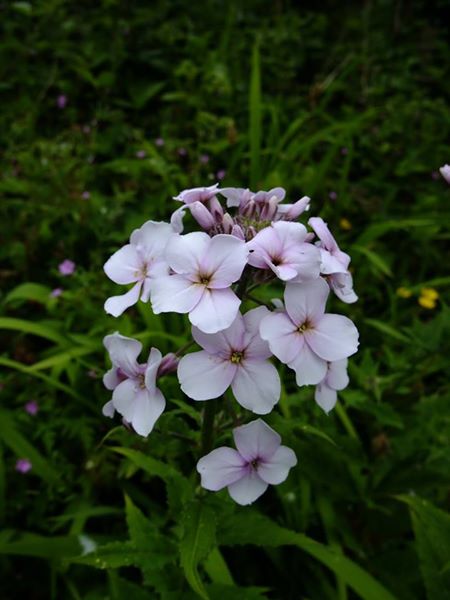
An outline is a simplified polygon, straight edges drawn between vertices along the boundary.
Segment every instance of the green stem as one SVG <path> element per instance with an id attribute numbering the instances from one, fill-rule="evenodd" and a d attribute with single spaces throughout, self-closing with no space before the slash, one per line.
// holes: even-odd
<path id="1" fill-rule="evenodd" d="M 248 293 L 246 293 L 244 297 L 259 305 L 267 307 L 270 310 L 274 309 L 273 308 L 270 304 L 263 301 L 255 297 Z"/>
<path id="2" fill-rule="evenodd" d="M 217 400 L 210 400 L 205 402 L 205 406 L 203 412 L 203 418 L 201 434 L 201 448 L 202 456 L 210 452 L 212 448 L 214 439 L 214 420 L 216 409 Z"/>

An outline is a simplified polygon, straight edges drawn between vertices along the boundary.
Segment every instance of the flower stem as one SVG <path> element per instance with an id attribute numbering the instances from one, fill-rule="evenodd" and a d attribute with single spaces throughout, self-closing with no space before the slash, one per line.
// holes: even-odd
<path id="1" fill-rule="evenodd" d="M 201 434 L 201 451 L 203 456 L 209 452 L 212 448 L 214 437 L 214 420 L 216 409 L 217 400 L 210 400 L 205 402 L 205 406 L 203 412 L 203 418 Z"/>
<path id="2" fill-rule="evenodd" d="M 267 303 L 259 299 L 248 293 L 246 293 L 244 297 L 259 305 L 267 307 L 270 311 L 271 309 L 272 311 L 273 307 L 270 303 Z"/>

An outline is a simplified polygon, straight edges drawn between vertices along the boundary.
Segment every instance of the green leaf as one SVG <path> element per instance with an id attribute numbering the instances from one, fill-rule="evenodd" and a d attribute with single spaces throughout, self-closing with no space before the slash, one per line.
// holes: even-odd
<path id="1" fill-rule="evenodd" d="M 370 326 L 389 336 L 405 343 L 410 343 L 410 338 L 393 327 L 384 322 L 374 319 L 368 318 L 363 321 Z"/>
<path id="2" fill-rule="evenodd" d="M 215 543 L 215 529 L 216 529 L 214 512 L 210 506 L 198 501 L 189 503 L 186 507 L 182 516 L 181 522 L 183 529 L 183 535 L 179 545 L 180 553 L 180 562 L 187 580 L 194 591 L 205 600 L 209 600 L 209 596 L 206 590 L 198 572 L 198 565 L 210 552 Z"/>
<path id="3" fill-rule="evenodd" d="M 379 254 L 368 248 L 363 246 L 353 245 L 352 250 L 364 255 L 375 268 L 379 272 L 389 277 L 393 276 L 392 272 L 389 266 L 384 259 Z"/>
<path id="4" fill-rule="evenodd" d="M 32 322 L 20 319 L 5 317 L 0 317 L 0 329 L 15 330 L 24 333 L 39 336 L 54 342 L 67 345 L 68 340 L 57 331 L 47 324 L 43 324 L 38 322 Z"/>
<path id="5" fill-rule="evenodd" d="M 430 503 L 418 497 L 401 495 L 396 497 L 409 506 L 416 542 L 416 546 L 423 578 L 427 592 L 428 600 L 450 600 L 450 573 L 447 566 L 450 562 L 450 515 L 434 506 Z"/>
<path id="6" fill-rule="evenodd" d="M 0 539 L 0 554 L 28 556 L 50 559 L 56 559 L 74 556 L 80 553 L 81 545 L 78 536 L 64 536 L 46 537 L 37 535 L 30 533 L 26 533 L 21 535 L 20 539 L 13 541 Z"/>
<path id="7" fill-rule="evenodd" d="M 261 90 L 260 58 L 259 43 L 256 41 L 253 47 L 251 69 L 249 104 L 249 134 L 250 156 L 250 178 L 252 190 L 258 186 L 260 178 L 260 165 L 261 149 L 262 127 Z"/>
<path id="8" fill-rule="evenodd" d="M 131 542 L 112 542 L 98 547 L 95 551 L 83 556 L 78 556 L 71 558 L 66 562 L 82 564 L 100 569 L 114 569 L 122 567 L 132 566 L 139 567 L 146 550 L 139 549 Z"/>
<path id="9" fill-rule="evenodd" d="M 253 544 L 268 547 L 276 547 L 286 545 L 294 545 L 309 554 L 327 567 L 364 600 L 395 600 L 394 596 L 370 574 L 357 564 L 336 550 L 321 544 L 303 534 L 292 531 L 280 526 L 266 517 L 250 510 L 245 511 L 224 519 L 221 524 L 219 540 L 221 545 Z"/>
<path id="10" fill-rule="evenodd" d="M 47 460 L 32 446 L 29 441 L 22 436 L 16 428 L 14 420 L 11 414 L 0 408 L 0 438 L 19 458 L 26 458 L 30 460 L 32 464 L 32 472 L 39 476 L 49 483 L 54 484 L 60 481 L 60 476 L 53 468 Z"/>
<path id="11" fill-rule="evenodd" d="M 234 583 L 232 576 L 226 563 L 219 549 L 215 546 L 208 556 L 205 562 L 204 566 L 207 573 L 213 583 L 229 585 L 233 585 Z"/>
<path id="12" fill-rule="evenodd" d="M 40 284 L 32 283 L 23 283 L 16 287 L 7 294 L 4 300 L 4 305 L 15 300 L 23 300 L 39 302 L 45 305 L 50 299 L 51 288 Z"/>

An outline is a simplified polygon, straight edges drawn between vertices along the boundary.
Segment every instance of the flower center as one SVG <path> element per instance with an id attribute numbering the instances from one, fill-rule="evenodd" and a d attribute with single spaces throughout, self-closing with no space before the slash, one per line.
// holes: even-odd
<path id="1" fill-rule="evenodd" d="M 236 364 L 240 363 L 244 355 L 244 353 L 240 351 L 234 351 L 231 355 L 230 359 L 232 363 Z"/>
<path id="2" fill-rule="evenodd" d="M 137 375 L 138 384 L 141 389 L 145 389 L 146 388 L 145 381 L 145 375 L 144 373 Z"/>
<path id="3" fill-rule="evenodd" d="M 306 321 L 304 323 L 300 324 L 297 328 L 297 332 L 301 334 L 302 334 L 307 330 L 311 328 L 310 322 Z"/>
<path id="4" fill-rule="evenodd" d="M 256 458 L 251 461 L 250 462 L 250 466 L 254 469 L 256 469 L 258 467 L 260 460 L 259 462 L 259 458 Z"/>
<path id="5" fill-rule="evenodd" d="M 210 283 L 211 279 L 211 276 L 209 275 L 200 275 L 199 278 L 199 280 L 201 284 L 206 286 Z"/>

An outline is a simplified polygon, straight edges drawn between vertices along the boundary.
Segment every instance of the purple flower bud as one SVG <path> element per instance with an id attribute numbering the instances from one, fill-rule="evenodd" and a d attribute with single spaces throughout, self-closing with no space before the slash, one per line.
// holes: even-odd
<path id="1" fill-rule="evenodd" d="M 336 192 L 334 191 L 330 191 L 328 195 L 331 201 L 336 201 L 338 196 Z"/>
<path id="2" fill-rule="evenodd" d="M 208 163 L 210 159 L 209 155 L 205 154 L 202 154 L 199 159 L 200 163 L 205 164 L 207 164 Z"/>
<path id="3" fill-rule="evenodd" d="M 165 142 L 163 138 L 161 137 L 159 137 L 155 139 L 155 145 L 158 147 L 163 147 L 165 144 Z"/>
<path id="4" fill-rule="evenodd" d="M 223 169 L 219 169 L 221 170 L 217 171 L 216 176 L 217 180 L 219 180 L 220 181 L 224 179 L 226 175 L 226 171 Z"/>
<path id="5" fill-rule="evenodd" d="M 29 472 L 32 468 L 32 464 L 29 460 L 25 458 L 21 458 L 16 461 L 15 470 L 20 473 L 25 474 Z"/>
<path id="6" fill-rule="evenodd" d="M 250 226 L 247 229 L 247 235 L 248 239 L 251 239 L 256 236 L 257 232 L 255 228 L 256 227 Z"/>
<path id="7" fill-rule="evenodd" d="M 208 230 L 212 228 L 215 224 L 215 220 L 210 212 L 206 207 L 206 206 L 199 201 L 197 201 L 189 205 L 190 210 L 192 215 L 202 228 Z"/>
<path id="8" fill-rule="evenodd" d="M 243 230 L 241 226 L 237 224 L 234 224 L 231 231 L 231 235 L 232 235 L 244 241 L 245 241 L 245 235 Z"/>
<path id="9" fill-rule="evenodd" d="M 56 288 L 51 291 L 50 296 L 55 298 L 60 296 L 63 292 L 63 289 L 61 288 Z"/>
<path id="10" fill-rule="evenodd" d="M 56 100 L 57 107 L 60 109 L 64 109 L 67 104 L 68 99 L 67 98 L 64 94 L 62 94 L 58 96 Z"/>
<path id="11" fill-rule="evenodd" d="M 136 158 L 140 159 L 144 159 L 146 156 L 146 152 L 143 150 L 138 150 L 135 154 Z"/>
<path id="12" fill-rule="evenodd" d="M 58 269 L 60 274 L 64 276 L 69 276 L 73 274 L 75 270 L 76 266 L 74 262 L 70 259 L 66 259 L 58 265 Z"/>
<path id="13" fill-rule="evenodd" d="M 261 208 L 260 213 L 261 219 L 265 220 L 272 221 L 276 214 L 279 202 L 278 198 L 272 197 L 266 202 L 264 204 Z"/>
<path id="14" fill-rule="evenodd" d="M 233 219 L 230 215 L 229 213 L 225 213 L 223 218 L 222 221 L 222 228 L 224 233 L 229 234 L 232 230 L 234 223 Z"/>
<path id="15" fill-rule="evenodd" d="M 256 212 L 257 206 L 254 200 L 250 200 L 240 209 L 241 215 L 242 213 L 245 217 L 250 218 L 254 217 Z"/>
<path id="16" fill-rule="evenodd" d="M 179 362 L 179 358 L 173 353 L 169 353 L 163 357 L 157 372 L 157 377 L 161 377 L 167 374 L 171 373 L 176 372 Z"/>
<path id="17" fill-rule="evenodd" d="M 39 407 L 38 403 L 34 400 L 32 400 L 26 403 L 24 408 L 27 413 L 33 416 L 35 416 L 39 411 Z"/>
<path id="18" fill-rule="evenodd" d="M 83 191 L 81 195 L 83 199 L 88 200 L 90 197 L 90 192 L 86 190 L 84 191 Z"/>
<path id="19" fill-rule="evenodd" d="M 214 218 L 216 222 L 216 223 L 220 223 L 222 221 L 223 217 L 224 214 L 223 209 L 219 201 L 216 196 L 211 197 L 208 202 L 210 211 Z"/>
<path id="20" fill-rule="evenodd" d="M 446 181 L 449 185 L 450 183 L 450 165 L 446 164 L 439 169 L 439 170 L 442 176 Z"/>
<path id="21" fill-rule="evenodd" d="M 310 203 L 310 199 L 308 196 L 304 196 L 293 204 L 289 205 L 278 204 L 278 215 L 284 217 L 284 219 L 289 221 L 297 219 L 304 212 L 309 209 Z"/>

